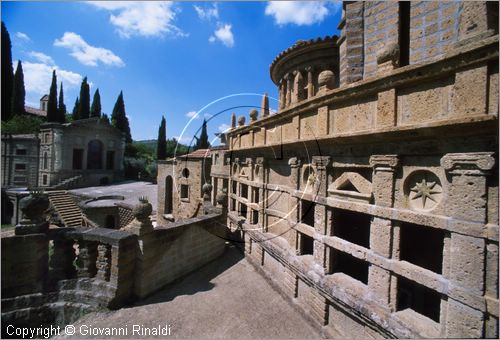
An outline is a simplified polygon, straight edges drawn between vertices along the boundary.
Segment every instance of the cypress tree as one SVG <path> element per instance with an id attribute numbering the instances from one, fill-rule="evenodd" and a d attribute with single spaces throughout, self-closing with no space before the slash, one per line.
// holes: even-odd
<path id="1" fill-rule="evenodd" d="M 101 115 L 101 106 L 99 89 L 97 89 L 94 94 L 91 108 L 90 113 L 90 117 L 100 117 Z"/>
<path id="2" fill-rule="evenodd" d="M 100 118 L 101 121 L 105 123 L 110 124 L 109 118 L 107 114 L 103 113 L 101 117 Z"/>
<path id="3" fill-rule="evenodd" d="M 78 111 L 79 109 L 79 97 L 77 97 L 75 101 L 74 107 L 72 111 L 72 117 L 74 121 L 80 119 Z"/>
<path id="4" fill-rule="evenodd" d="M 66 105 L 64 104 L 64 100 L 63 85 L 61 81 L 60 88 L 59 96 L 58 111 L 59 114 L 58 119 L 59 117 L 58 122 L 63 123 L 67 122 L 66 121 L 66 114 L 67 110 L 66 109 Z"/>
<path id="5" fill-rule="evenodd" d="M 47 107 L 47 121 L 50 122 L 57 122 L 59 121 L 58 116 L 59 116 L 58 112 L 57 103 L 57 81 L 56 72 L 57 71 L 53 70 L 51 86 L 50 87 L 48 102 Z"/>
<path id="6" fill-rule="evenodd" d="M 201 131 L 200 136 L 197 140 L 196 144 L 195 145 L 195 149 L 206 149 L 210 147 L 210 144 L 208 138 L 207 128 L 207 124 L 206 120 L 204 120 Z"/>
<path id="7" fill-rule="evenodd" d="M 14 76 L 14 80 L 12 94 L 12 101 L 11 105 L 12 115 L 19 114 L 25 114 L 25 93 L 24 78 L 22 65 L 21 61 L 18 61 L 16 71 Z"/>
<path id="8" fill-rule="evenodd" d="M 12 115 L 11 99 L 12 95 L 14 77 L 13 72 L 12 58 L 11 49 L 11 42 L 9 34 L 3 21 L 1 23 L 1 99 L 1 117 L 2 121 L 6 121 L 10 119 Z"/>
<path id="9" fill-rule="evenodd" d="M 128 119 L 126 116 L 125 108 L 122 90 L 117 99 L 113 109 L 111 119 L 112 125 L 120 130 L 125 133 L 126 143 L 128 144 L 132 143 L 130 128 Z"/>
<path id="10" fill-rule="evenodd" d="M 166 136 L 166 122 L 164 117 L 162 115 L 162 118 L 160 126 L 158 131 L 157 150 L 157 160 L 161 160 L 166 158 L 167 145 Z"/>
<path id="11" fill-rule="evenodd" d="M 89 118 L 90 110 L 90 101 L 89 86 L 87 82 L 87 77 L 84 77 L 81 86 L 79 100 L 79 108 L 78 113 L 79 119 L 84 119 Z"/>

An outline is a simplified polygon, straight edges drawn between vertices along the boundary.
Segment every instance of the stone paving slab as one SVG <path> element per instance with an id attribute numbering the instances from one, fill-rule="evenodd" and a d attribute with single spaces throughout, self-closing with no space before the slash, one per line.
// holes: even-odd
<path id="1" fill-rule="evenodd" d="M 230 246 L 224 255 L 201 269 L 185 277 L 133 306 L 115 311 L 92 313 L 75 322 L 77 332 L 74 336 L 63 335 L 59 338 L 222 338 L 243 339 L 254 338 L 321 338 L 320 334 L 304 319 L 302 315 L 271 287 L 267 281 L 243 258 L 241 252 Z M 105 327 L 124 327 L 128 334 L 117 336 L 95 335 L 91 336 L 78 334 L 78 330 L 101 329 Z M 170 325 L 170 335 L 148 336 L 133 333 L 133 324 L 153 329 L 161 326 Z"/>

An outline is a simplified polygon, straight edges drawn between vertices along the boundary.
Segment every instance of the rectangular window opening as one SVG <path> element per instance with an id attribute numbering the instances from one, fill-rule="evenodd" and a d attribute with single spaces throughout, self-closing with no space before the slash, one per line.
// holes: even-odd
<path id="1" fill-rule="evenodd" d="M 240 209 L 239 210 L 239 216 L 241 216 L 245 218 L 247 218 L 247 206 L 245 204 L 241 203 L 239 205 Z"/>
<path id="2" fill-rule="evenodd" d="M 346 253 L 337 250 L 333 248 L 330 248 L 330 264 L 329 273 L 343 273 L 367 285 L 368 281 L 369 264 L 362 260 L 356 258 Z"/>
<path id="3" fill-rule="evenodd" d="M 237 182 L 233 181 L 232 184 L 232 192 L 233 194 L 237 194 Z"/>
<path id="4" fill-rule="evenodd" d="M 298 233 L 299 235 L 299 251 L 300 255 L 313 255 L 314 249 L 314 239 L 311 237 L 307 235 L 302 233 Z"/>
<path id="5" fill-rule="evenodd" d="M 443 250 L 445 232 L 442 230 L 409 223 L 402 223 L 400 230 L 400 259 L 411 263 L 439 274 L 442 274 Z"/>
<path id="6" fill-rule="evenodd" d="M 340 209 L 333 209 L 333 235 L 358 245 L 359 245 L 369 249 L 371 216 L 366 214 Z"/>
<path id="7" fill-rule="evenodd" d="M 313 202 L 303 200 L 305 201 L 301 201 L 301 223 L 303 223 L 312 227 L 314 227 L 314 226 L 315 204 Z"/>
<path id="8" fill-rule="evenodd" d="M 43 175 L 42 177 L 42 181 L 43 185 L 47 185 L 48 180 L 47 175 Z"/>
<path id="9" fill-rule="evenodd" d="M 259 222 L 259 211 L 257 210 L 252 210 L 252 220 L 253 224 L 258 224 Z"/>
<path id="10" fill-rule="evenodd" d="M 244 184 L 241 184 L 241 190 L 240 197 L 248 199 L 248 185 Z"/>
<path id="11" fill-rule="evenodd" d="M 253 203 L 259 203 L 259 189 L 257 188 L 255 188 L 251 191 L 253 191 Z"/>
<path id="12" fill-rule="evenodd" d="M 440 313 L 441 297 L 439 293 L 426 287 L 401 277 L 398 280 L 397 303 L 397 311 L 400 311 L 409 308 L 416 312 L 425 316 L 439 323 L 440 321 Z"/>
<path id="13" fill-rule="evenodd" d="M 181 184 L 181 199 L 189 199 L 189 186 L 185 184 Z"/>
<path id="14" fill-rule="evenodd" d="M 25 155 L 27 154 L 27 150 L 25 149 L 16 149 L 16 155 Z"/>
<path id="15" fill-rule="evenodd" d="M 15 166 L 15 170 L 26 170 L 26 164 L 18 163 L 16 163 Z"/>
<path id="16" fill-rule="evenodd" d="M 83 154 L 84 150 L 82 149 L 73 149 L 73 169 L 75 170 L 79 170 L 83 168 Z"/>

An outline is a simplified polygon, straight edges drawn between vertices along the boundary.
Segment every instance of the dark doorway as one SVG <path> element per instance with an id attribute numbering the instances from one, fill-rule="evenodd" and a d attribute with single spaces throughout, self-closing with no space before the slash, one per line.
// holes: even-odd
<path id="1" fill-rule="evenodd" d="M 87 169 L 102 169 L 103 147 L 103 143 L 99 140 L 92 140 L 88 143 L 87 160 Z"/>
<path id="2" fill-rule="evenodd" d="M 115 152 L 113 151 L 107 151 L 106 158 L 106 169 L 109 170 L 113 170 L 114 168 L 114 164 Z"/>
<path id="3" fill-rule="evenodd" d="M 83 168 L 83 156 L 84 150 L 82 149 L 73 149 L 73 169 L 75 170 L 79 170 Z"/>
<path id="4" fill-rule="evenodd" d="M 173 181 L 171 176 L 167 176 L 165 182 L 165 192 L 164 213 L 167 214 L 172 214 L 173 206 L 172 197 L 172 193 Z"/>

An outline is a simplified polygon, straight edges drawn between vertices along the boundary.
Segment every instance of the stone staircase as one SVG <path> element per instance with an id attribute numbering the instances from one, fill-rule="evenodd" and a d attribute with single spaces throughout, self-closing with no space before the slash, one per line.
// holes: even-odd
<path id="1" fill-rule="evenodd" d="M 65 226 L 70 227 L 81 227 L 83 215 L 81 209 L 77 205 L 74 200 L 67 192 L 62 190 L 48 192 L 49 200 L 52 206 L 59 216 Z"/>

